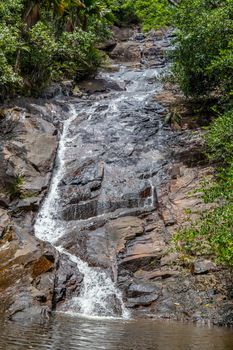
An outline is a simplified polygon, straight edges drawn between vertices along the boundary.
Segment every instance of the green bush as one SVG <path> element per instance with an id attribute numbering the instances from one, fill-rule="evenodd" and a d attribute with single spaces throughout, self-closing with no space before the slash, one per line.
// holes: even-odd
<path id="1" fill-rule="evenodd" d="M 42 22 L 39 22 L 29 30 L 26 35 L 26 43 L 27 47 L 21 52 L 20 66 L 21 64 L 21 73 L 24 79 L 24 82 L 27 88 L 31 91 L 37 91 L 38 86 L 42 88 L 47 85 L 48 81 L 49 83 L 53 77 L 55 57 L 57 51 L 58 45 L 56 41 L 55 36 L 53 32 L 48 25 Z"/>
<path id="2" fill-rule="evenodd" d="M 15 88 L 21 86 L 22 82 L 21 76 L 14 70 L 14 66 L 16 62 L 17 52 L 18 47 L 19 49 L 19 33 L 17 28 L 10 28 L 3 23 L 0 26 L 0 94 L 3 95 L 7 94 L 10 90 Z"/>
<path id="3" fill-rule="evenodd" d="M 175 47 L 172 56 L 174 61 L 173 72 L 181 88 L 186 95 L 197 96 L 203 95 L 208 96 L 213 93 L 218 96 L 228 95 L 232 91 L 233 71 L 233 56 L 232 51 L 233 41 L 233 11 L 232 0 L 194 0 L 190 2 L 190 0 L 182 0 L 177 10 L 174 19 L 174 24 L 177 28 L 176 32 Z"/>
<path id="4" fill-rule="evenodd" d="M 12 0 L 7 0 L 0 3 L 0 93 L 3 98 L 7 95 L 13 95 L 16 93 L 36 94 L 53 80 L 60 80 L 64 78 L 74 78 L 78 79 L 94 73 L 100 64 L 102 57 L 95 47 L 96 42 L 108 35 L 107 26 L 112 13 L 107 7 L 107 1 L 88 0 L 78 1 L 71 0 L 67 1 L 58 0 L 54 1 Z"/>
<path id="5" fill-rule="evenodd" d="M 95 73 L 101 62 L 102 57 L 99 51 L 95 49 L 96 37 L 92 32 L 86 32 L 81 29 L 77 29 L 72 33 L 64 32 L 62 35 L 58 44 L 58 48 L 56 56 L 58 73 L 59 72 L 67 78 L 73 78 L 77 79 L 82 78 L 88 75 Z"/>
<path id="6" fill-rule="evenodd" d="M 225 165 L 231 164 L 233 157 L 233 110 L 230 111 L 223 115 L 218 117 L 211 125 L 209 132 L 206 135 L 206 141 L 209 152 L 209 158 L 212 160 L 223 163 Z"/>
<path id="7" fill-rule="evenodd" d="M 190 255 L 204 255 L 212 257 L 215 257 L 217 262 L 221 262 L 233 266 L 233 204 L 229 203 L 220 206 L 201 215 L 200 219 L 189 228 L 182 230 L 177 234 L 176 234 L 174 239 L 179 249 Z"/>
<path id="8" fill-rule="evenodd" d="M 170 1 L 166 0 L 127 0 L 123 1 L 118 1 L 117 7 L 115 1 L 115 8 L 114 8 L 117 18 L 124 22 L 130 23 L 138 21 L 138 22 L 142 23 L 143 30 L 147 31 L 151 29 L 157 29 L 171 24 L 172 15 L 175 9 L 175 7 Z"/>
<path id="9" fill-rule="evenodd" d="M 151 29 L 157 29 L 171 24 L 172 13 L 174 12 L 174 6 L 167 0 L 138 0 L 134 1 L 129 1 L 129 4 L 135 8 L 135 12 L 139 19 L 143 24 L 143 28 L 146 32 Z"/>

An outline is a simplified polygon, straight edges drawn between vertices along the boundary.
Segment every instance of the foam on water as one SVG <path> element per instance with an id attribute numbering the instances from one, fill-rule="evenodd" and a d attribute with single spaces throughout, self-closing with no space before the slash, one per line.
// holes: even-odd
<path id="1" fill-rule="evenodd" d="M 79 270 L 84 276 L 83 282 L 83 286 L 81 292 L 79 296 L 75 297 L 71 300 L 64 306 L 63 310 L 68 310 L 68 312 L 73 314 L 76 313 L 86 316 L 97 317 L 95 316 L 104 317 L 116 317 L 117 314 L 114 308 L 115 303 L 112 303 L 113 299 L 116 299 L 119 304 L 121 312 L 121 316 L 127 320 L 130 316 L 129 311 L 125 307 L 123 301 L 121 292 L 116 288 L 111 278 L 107 276 L 105 272 L 89 267 L 87 263 L 83 261 L 79 258 L 69 253 L 62 247 L 58 247 L 59 252 L 68 256 L 71 261 L 77 264 Z"/>

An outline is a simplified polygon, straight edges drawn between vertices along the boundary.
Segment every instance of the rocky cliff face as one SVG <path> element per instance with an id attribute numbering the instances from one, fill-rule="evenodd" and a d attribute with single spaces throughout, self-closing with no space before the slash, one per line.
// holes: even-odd
<path id="1" fill-rule="evenodd" d="M 67 103 L 74 103 L 80 112 L 69 131 L 72 141 L 66 163 L 66 171 L 59 186 L 60 198 L 60 216 L 66 224 L 66 231 L 59 242 L 66 250 L 88 262 L 90 266 L 102 267 L 124 293 L 125 304 L 135 316 L 160 317 L 227 324 L 233 323 L 232 282 L 230 271 L 218 267 L 204 257 L 190 259 L 172 251 L 171 239 L 173 234 L 187 219 L 186 213 L 191 209 L 202 210 L 203 206 L 199 196 L 190 194 L 198 185 L 205 174 L 212 170 L 197 160 L 202 139 L 190 130 L 190 120 L 185 113 L 181 127 L 172 122 L 171 127 L 162 123 L 172 103 L 180 98 L 174 88 L 168 89 L 159 82 L 155 70 L 165 68 L 166 60 L 164 52 L 169 44 L 166 33 L 161 31 L 145 35 L 128 31 L 121 33 L 115 29 L 115 41 L 102 46 L 110 52 L 111 61 L 105 70 L 112 71 L 124 67 L 124 81 L 109 72 L 107 79 L 105 73 L 96 79 L 84 82 L 73 90 L 73 97 L 47 100 L 19 99 L 1 109 L 0 124 L 0 312 L 10 317 L 24 317 L 39 313 L 46 316 L 53 309 L 60 308 L 64 300 L 79 294 L 83 278 L 76 265 L 50 245 L 35 238 L 33 231 L 34 220 L 48 189 L 54 166 L 63 121 L 68 117 Z M 156 84 L 156 88 L 151 99 L 150 94 Z M 110 118 L 106 116 L 111 106 Z M 129 94 L 125 98 L 124 91 Z"/>
<path id="2" fill-rule="evenodd" d="M 11 316 L 30 310 L 30 314 L 50 311 L 55 303 L 61 299 L 67 291 L 66 284 L 71 283 L 68 289 L 76 290 L 81 279 L 72 270 L 72 263 L 61 257 L 52 246 L 46 243 L 38 241 L 33 234 L 33 220 L 47 189 L 53 169 L 58 144 L 59 124 L 66 115 L 61 106 L 50 103 L 28 100 L 15 101 L 14 107 L 6 107 L 1 110 L 0 131 L 0 156 L 1 160 L 0 189 L 0 313 Z"/>

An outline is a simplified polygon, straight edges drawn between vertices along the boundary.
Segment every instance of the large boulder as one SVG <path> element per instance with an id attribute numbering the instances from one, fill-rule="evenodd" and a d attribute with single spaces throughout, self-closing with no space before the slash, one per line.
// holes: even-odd
<path id="1" fill-rule="evenodd" d="M 140 61 L 142 57 L 142 49 L 139 43 L 135 42 L 131 41 L 133 42 L 128 41 L 130 42 L 122 42 L 118 43 L 114 49 L 110 54 L 110 57 L 119 61 L 128 62 L 140 62 Z"/>

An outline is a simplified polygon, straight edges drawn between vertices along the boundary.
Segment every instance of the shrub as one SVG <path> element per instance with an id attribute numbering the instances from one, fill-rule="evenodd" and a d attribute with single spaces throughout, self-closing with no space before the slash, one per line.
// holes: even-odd
<path id="1" fill-rule="evenodd" d="M 201 95 L 208 96 L 213 93 L 219 96 L 227 95 L 232 90 L 233 68 L 232 42 L 233 34 L 233 9 L 231 0 L 194 0 L 190 2 L 189 0 L 183 0 L 175 13 L 174 23 L 177 29 L 175 43 L 175 48 L 172 55 L 174 62 L 173 71 L 180 86 L 184 93 L 189 96 L 199 96 Z"/>
<path id="2" fill-rule="evenodd" d="M 12 95 L 19 93 L 35 94 L 48 84 L 53 80 L 60 80 L 64 78 L 81 78 L 89 74 L 93 74 L 100 64 L 102 56 L 95 48 L 96 41 L 101 37 L 107 34 L 108 17 L 112 14 L 106 6 L 106 1 L 86 0 L 55 1 L 8 0 L 0 3 L 0 93 L 3 98 L 7 94 Z"/>
<path id="3" fill-rule="evenodd" d="M 101 62 L 101 55 L 97 49 L 95 49 L 96 37 L 92 32 L 86 32 L 81 29 L 77 29 L 72 33 L 64 32 L 58 44 L 58 48 L 56 56 L 57 63 L 56 63 L 58 71 L 68 78 L 74 78 L 78 79 L 91 74 L 95 73 L 97 69 Z"/>

